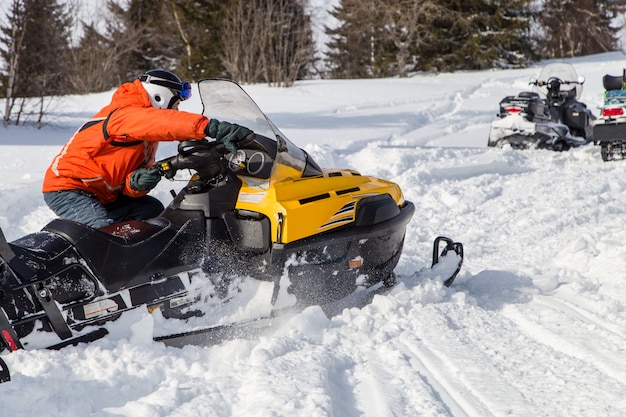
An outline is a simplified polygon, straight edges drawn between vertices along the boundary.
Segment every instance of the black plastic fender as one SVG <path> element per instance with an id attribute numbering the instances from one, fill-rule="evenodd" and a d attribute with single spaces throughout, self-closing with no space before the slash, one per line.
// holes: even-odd
<path id="1" fill-rule="evenodd" d="M 10 372 L 8 367 L 6 363 L 0 357 L 0 383 L 2 383 L 10 381 Z"/>

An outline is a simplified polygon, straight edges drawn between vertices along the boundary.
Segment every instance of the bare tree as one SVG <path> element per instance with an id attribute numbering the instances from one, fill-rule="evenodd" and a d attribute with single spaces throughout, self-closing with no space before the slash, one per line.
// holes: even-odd
<path id="1" fill-rule="evenodd" d="M 445 9 L 434 2 L 429 0 L 424 1 L 406 0 L 369 0 L 371 10 L 377 12 L 377 21 L 379 26 L 383 28 L 381 42 L 388 42 L 392 43 L 395 59 L 396 73 L 401 77 L 406 77 L 409 69 L 409 65 L 414 54 L 422 45 L 429 42 L 432 35 L 430 23 L 436 16 L 445 13 Z"/>
<path id="2" fill-rule="evenodd" d="M 301 1 L 285 0 L 275 0 L 267 3 L 264 16 L 266 32 L 268 38 L 265 43 L 268 47 L 263 52 L 263 72 L 265 80 L 269 85 L 289 87 L 296 81 L 303 70 L 311 61 L 315 53 L 312 37 L 312 30 L 309 16 L 304 13 L 304 6 Z"/>
<path id="3" fill-rule="evenodd" d="M 3 38 L 2 40 L 8 48 L 2 54 L 7 64 L 7 70 L 8 74 L 6 83 L 5 102 L 5 107 L 3 117 L 3 127 L 8 126 L 16 98 L 14 94 L 16 86 L 18 82 L 19 72 L 20 52 L 26 29 L 25 7 L 22 0 L 13 0 L 8 26 L 2 28 Z"/>
<path id="4" fill-rule="evenodd" d="M 81 94 L 92 92 L 104 91 L 127 81 L 125 62 L 131 53 L 141 52 L 140 43 L 142 29 L 130 25 L 119 17 L 122 13 L 118 5 L 114 2 L 109 2 L 107 11 L 94 17 L 94 22 L 82 22 L 84 33 L 78 46 L 72 50 L 72 60 L 75 71 L 71 72 L 70 79 L 73 91 Z M 95 21 L 101 28 L 95 28 Z"/>
<path id="5" fill-rule="evenodd" d="M 303 4 L 297 0 L 237 0 L 226 12 L 221 39 L 223 46 L 222 62 L 228 76 L 241 82 L 253 82 L 264 81 L 271 86 L 291 86 L 295 80 L 302 76 L 307 66 L 314 58 L 314 47 L 309 16 L 305 14 Z"/>
<path id="6" fill-rule="evenodd" d="M 538 18 L 539 23 L 544 31 L 544 35 L 539 41 L 544 57 L 572 57 L 616 50 L 618 46 L 618 40 L 616 34 L 621 28 L 611 26 L 616 16 L 626 10 L 626 1 L 622 0 L 544 0 L 542 11 Z"/>
<path id="7" fill-rule="evenodd" d="M 263 0 L 236 0 L 231 7 L 227 9 L 220 34 L 220 42 L 223 46 L 221 61 L 227 74 L 231 78 L 237 81 L 246 83 L 259 81 L 262 74 L 262 68 L 260 63 L 267 36 L 263 21 L 257 19 L 258 9 L 264 2 Z"/>

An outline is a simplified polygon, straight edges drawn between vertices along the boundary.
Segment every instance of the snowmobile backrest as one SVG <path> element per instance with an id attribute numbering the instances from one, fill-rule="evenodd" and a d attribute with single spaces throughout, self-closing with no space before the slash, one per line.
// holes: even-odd
<path id="1" fill-rule="evenodd" d="M 539 94 L 535 92 L 527 91 L 523 91 L 525 92 L 521 92 L 517 95 L 521 98 L 539 98 Z"/>
<path id="2" fill-rule="evenodd" d="M 613 76 L 607 74 L 603 76 L 603 86 L 606 91 L 618 90 L 622 90 L 624 86 L 624 76 Z"/>

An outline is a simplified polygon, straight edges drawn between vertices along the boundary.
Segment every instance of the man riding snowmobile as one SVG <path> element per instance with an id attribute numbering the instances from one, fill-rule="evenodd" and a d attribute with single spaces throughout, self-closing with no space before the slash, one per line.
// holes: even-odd
<path id="1" fill-rule="evenodd" d="M 158 69 L 148 71 L 131 83 L 125 83 L 116 90 L 110 103 L 103 108 L 90 120 L 81 126 L 53 160 L 45 175 L 43 185 L 44 201 L 59 217 L 78 221 L 96 228 L 103 227 L 124 220 L 140 220 L 156 217 L 165 209 L 160 201 L 146 194 L 162 179 L 157 167 L 153 167 L 159 141 L 201 139 L 208 136 L 216 139 L 236 152 L 235 142 L 249 135 L 252 131 L 244 127 L 208 118 L 204 115 L 178 111 L 179 102 L 191 98 L 191 85 L 169 71 Z"/>
<path id="2" fill-rule="evenodd" d="M 177 334 L 154 330 L 155 340 L 176 346 L 192 343 L 210 343 L 245 327 L 245 334 L 283 313 L 311 305 L 329 305 L 358 294 L 368 294 L 395 284 L 394 269 L 402 253 L 406 227 L 416 210 L 397 184 L 349 169 L 321 168 L 308 153 L 287 139 L 236 83 L 224 80 L 203 80 L 198 83 L 204 114 L 252 128 L 255 133 L 239 141 L 235 152 L 230 152 L 223 143 L 203 139 L 180 142 L 177 154 L 154 164 L 165 178 L 174 178 L 178 172 L 192 170 L 193 176 L 159 216 L 144 221 L 128 220 L 98 229 L 71 220 L 55 219 L 41 230 L 9 243 L 0 235 L 0 350 L 40 347 L 57 348 L 105 337 L 108 326 L 128 311 L 142 307 L 176 323 Z M 452 267 L 438 275 L 448 287 L 462 267 L 463 245 L 438 236 L 433 247 L 433 266 Z"/>

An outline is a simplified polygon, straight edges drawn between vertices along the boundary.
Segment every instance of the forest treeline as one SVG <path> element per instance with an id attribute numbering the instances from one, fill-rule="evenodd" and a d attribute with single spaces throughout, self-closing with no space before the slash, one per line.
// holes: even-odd
<path id="1" fill-rule="evenodd" d="M 26 98 L 40 98 L 38 109 L 28 109 L 29 116 L 45 113 L 45 97 L 66 94 L 83 94 L 108 90 L 152 68 L 166 68 L 191 81 L 213 77 L 229 78 L 242 83 L 266 83 L 271 86 L 290 87 L 296 80 L 312 78 L 352 78 L 406 76 L 417 71 L 430 72 L 524 67 L 541 59 L 575 57 L 619 49 L 617 17 L 626 10 L 626 0 L 341 0 L 331 11 L 333 26 L 319 28 L 328 40 L 323 55 L 314 40 L 314 20 L 306 0 L 107 0 L 104 7 L 88 19 L 80 19 L 79 0 L 13 0 L 0 30 L 0 98 L 5 98 L 1 111 L 5 127 L 10 122 L 18 123 L 25 113 Z"/>

